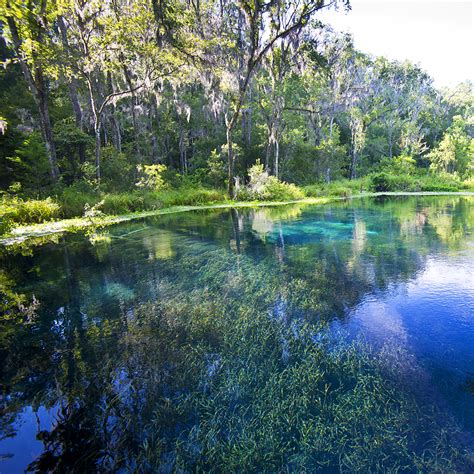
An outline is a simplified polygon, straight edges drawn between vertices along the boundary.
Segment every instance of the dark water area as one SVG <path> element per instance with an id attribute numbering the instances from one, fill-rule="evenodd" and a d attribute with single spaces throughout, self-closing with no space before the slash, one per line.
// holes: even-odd
<path id="1" fill-rule="evenodd" d="M 47 471 L 139 470 L 218 469 L 217 460 L 229 449 L 225 463 L 242 463 L 242 453 L 257 445 L 248 466 L 268 470 L 308 468 L 332 473 L 333 446 L 314 448 L 316 441 L 305 441 L 305 417 L 317 419 L 314 406 L 300 413 L 292 434 L 272 420 L 299 411 L 289 406 L 299 388 L 281 389 L 284 380 L 274 384 L 269 399 L 280 400 L 279 412 L 258 402 L 263 399 L 261 373 L 270 369 L 272 380 L 280 380 L 290 369 L 299 370 L 308 360 L 308 349 L 301 343 L 303 328 L 310 324 L 312 344 L 329 334 L 338 347 L 357 341 L 371 353 L 383 380 L 418 404 L 418 416 L 433 416 L 439 426 L 454 426 L 453 446 L 469 446 L 474 435 L 474 198 L 457 196 L 359 199 L 322 206 L 297 205 L 249 210 L 224 210 L 192 212 L 146 219 L 82 234 L 54 237 L 52 242 L 37 247 L 21 244 L 0 250 L 0 362 L 0 473 Z M 345 472 L 383 465 L 355 456 L 350 448 L 340 467 Z M 332 377 L 325 387 L 340 387 L 332 402 L 341 408 L 342 383 Z M 402 449 L 390 447 L 388 457 L 404 469 Z M 279 432 L 289 437 L 286 444 L 267 445 Z M 410 436 L 420 430 L 400 421 Z M 286 453 L 282 458 L 265 456 L 265 452 Z M 458 469 L 469 473 L 469 466 L 458 460 Z M 367 409 L 377 425 L 378 410 Z M 355 397 L 352 381 L 345 392 Z M 387 415 L 387 431 L 394 418 Z M 221 454 L 211 448 L 222 445 Z"/>

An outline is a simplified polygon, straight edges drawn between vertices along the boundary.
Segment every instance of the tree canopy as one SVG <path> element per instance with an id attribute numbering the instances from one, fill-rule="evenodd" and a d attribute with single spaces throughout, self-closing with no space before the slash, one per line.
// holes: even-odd
<path id="1" fill-rule="evenodd" d="M 248 169 L 259 160 L 269 175 L 300 185 L 363 176 L 404 156 L 417 168 L 467 179 L 473 174 L 473 84 L 468 81 L 451 90 L 436 90 L 430 77 L 418 65 L 371 56 L 355 49 L 350 35 L 336 32 L 319 20 L 318 13 L 325 8 L 349 9 L 349 1 L 323 0 L 232 1 L 156 0 L 2 0 L 0 8 L 2 70 L 0 74 L 0 185 L 5 190 L 17 182 L 25 194 L 48 193 L 73 185 L 113 190 L 133 188 L 139 179 L 137 167 L 164 164 L 167 173 L 211 186 L 227 188 L 229 194 L 234 197 L 236 184 L 248 181 Z"/>

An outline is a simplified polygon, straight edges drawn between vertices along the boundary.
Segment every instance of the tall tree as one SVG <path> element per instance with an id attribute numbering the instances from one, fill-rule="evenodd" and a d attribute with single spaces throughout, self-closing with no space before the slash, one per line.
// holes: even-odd
<path id="1" fill-rule="evenodd" d="M 235 61 L 234 75 L 237 76 L 236 87 L 232 94 L 231 101 L 232 107 L 225 117 L 226 128 L 227 154 L 228 191 L 229 196 L 234 197 L 234 171 L 235 159 L 233 147 L 233 133 L 241 114 L 242 107 L 253 75 L 272 48 L 285 38 L 291 35 L 299 35 L 312 17 L 320 10 L 337 4 L 336 0 L 327 2 L 323 0 L 279 0 L 272 2 L 263 3 L 258 0 L 244 0 L 246 1 L 224 3 L 223 7 L 225 11 L 223 17 L 224 21 L 231 19 L 234 28 L 228 28 L 228 37 L 233 46 L 232 51 Z M 349 1 L 342 1 L 343 5 L 349 6 Z M 232 19 L 237 18 L 237 23 Z"/>
<path id="2" fill-rule="evenodd" d="M 49 30 L 51 23 L 55 20 L 58 11 L 55 2 L 46 0 L 36 0 L 25 3 L 8 0 L 0 4 L 0 22 L 6 24 L 16 57 L 20 65 L 25 79 L 32 94 L 38 110 L 40 130 L 45 144 L 50 170 L 50 174 L 53 181 L 58 180 L 59 172 L 48 101 L 49 94 L 47 73 L 51 66 L 50 58 L 53 54 L 53 45 L 49 36 Z"/>

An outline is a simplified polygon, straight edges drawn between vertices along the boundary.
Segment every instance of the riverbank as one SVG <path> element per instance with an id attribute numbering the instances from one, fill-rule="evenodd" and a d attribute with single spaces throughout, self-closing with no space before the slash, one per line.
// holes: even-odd
<path id="1" fill-rule="evenodd" d="M 101 215 L 94 217 L 82 217 L 59 220 L 30 225 L 22 225 L 15 227 L 0 238 L 0 244 L 7 245 L 18 243 L 34 238 L 69 232 L 76 232 L 87 228 L 104 227 L 137 219 L 155 216 L 192 211 L 233 208 L 253 208 L 294 204 L 306 204 L 310 205 L 323 204 L 340 200 L 355 199 L 367 197 L 392 196 L 426 196 L 435 195 L 474 196 L 474 192 L 466 191 L 458 192 L 368 192 L 347 196 L 337 196 L 311 197 L 297 200 L 277 201 L 229 201 L 213 204 L 174 206 L 162 209 L 129 213 L 118 215 Z"/>

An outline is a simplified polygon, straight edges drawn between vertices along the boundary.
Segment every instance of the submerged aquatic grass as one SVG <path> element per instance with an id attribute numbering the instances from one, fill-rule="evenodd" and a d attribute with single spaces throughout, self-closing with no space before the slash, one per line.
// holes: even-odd
<path id="1" fill-rule="evenodd" d="M 387 354 L 382 357 L 360 341 L 349 343 L 339 335 L 328 332 L 325 322 L 311 323 L 291 316 L 291 307 L 304 307 L 318 292 L 311 296 L 311 285 L 299 293 L 290 289 L 282 296 L 277 274 L 261 267 L 257 270 L 245 257 L 240 257 L 237 268 L 233 257 L 212 252 L 185 257 L 179 264 L 194 282 L 192 293 L 162 281 L 163 290 L 171 299 L 141 308 L 135 317 L 141 332 L 144 326 L 150 333 L 149 341 L 174 341 L 160 350 L 146 348 L 147 366 L 160 366 L 160 360 L 168 359 L 171 350 L 175 364 L 168 369 L 169 380 L 178 383 L 159 402 L 155 411 L 153 435 L 145 444 L 139 458 L 143 469 L 152 469 L 167 463 L 170 469 L 189 471 L 291 471 L 394 472 L 433 471 L 468 471 L 470 465 L 466 453 L 454 447 L 457 430 L 456 424 L 426 414 L 413 393 L 400 387 L 386 372 Z M 181 429 L 172 436 L 165 429 L 170 412 L 180 420 Z M 283 296 L 285 304 L 276 312 L 274 302 Z M 207 261 L 205 268 L 198 270 L 197 261 Z M 224 292 L 225 300 L 218 298 Z"/>
<path id="2" fill-rule="evenodd" d="M 273 472 L 282 470 L 301 471 L 383 472 L 394 471 L 455 471 L 469 467 L 463 454 L 452 447 L 449 437 L 456 434 L 456 427 L 437 424 L 423 414 L 413 395 L 405 392 L 384 376 L 381 360 L 362 343 L 340 344 L 339 340 L 328 334 L 315 340 L 314 336 L 326 330 L 322 326 L 297 322 L 292 324 L 246 308 L 229 317 L 207 302 L 198 303 L 192 298 L 193 312 L 184 304 L 177 315 L 175 303 L 171 312 L 159 305 L 144 309 L 153 340 L 181 341 L 161 350 L 174 352 L 176 362 L 168 376 L 173 381 L 180 380 L 174 391 L 159 400 L 155 413 L 152 440 L 148 440 L 140 456 L 142 468 L 152 469 L 169 462 L 171 470 L 227 472 L 258 471 Z M 181 419 L 182 429 L 173 437 L 164 429 L 172 406 L 172 415 Z M 159 351 L 153 351 L 153 359 L 162 357 Z"/>
<path id="3" fill-rule="evenodd" d="M 357 307 L 365 295 L 388 292 L 395 283 L 409 280 L 425 266 L 430 249 L 458 249 L 473 212 L 466 197 L 404 201 L 341 203 L 326 208 L 278 207 L 248 211 L 226 210 L 162 217 L 110 228 L 83 238 L 76 234 L 42 247 L 17 246 L 3 249 L 1 283 L 5 289 L 6 317 L 0 321 L 1 382 L 6 394 L 1 429 L 3 434 L 15 431 L 15 419 L 21 419 L 23 406 L 44 406 L 54 413 L 54 425 L 37 432 L 44 451 L 29 467 L 37 471 L 238 472 L 473 472 L 471 439 L 450 413 L 420 394 L 430 385 L 420 365 L 411 361 L 407 350 L 385 341 L 379 348 L 340 329 L 349 309 Z M 325 227 L 330 231 L 310 233 L 307 226 Z M 21 291 L 13 282 L 21 276 L 27 282 Z"/>

